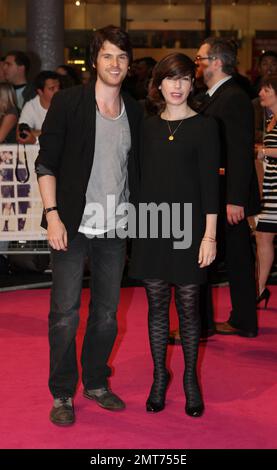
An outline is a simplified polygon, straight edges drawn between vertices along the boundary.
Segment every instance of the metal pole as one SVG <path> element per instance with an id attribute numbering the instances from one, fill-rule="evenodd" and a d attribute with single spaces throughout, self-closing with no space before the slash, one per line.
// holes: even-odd
<path id="1" fill-rule="evenodd" d="M 205 0 L 205 36 L 206 38 L 210 36 L 211 34 L 211 0 Z"/>
<path id="2" fill-rule="evenodd" d="M 125 31 L 126 31 L 127 23 L 127 0 L 120 0 L 120 27 Z"/>
<path id="3" fill-rule="evenodd" d="M 59 65 L 64 63 L 64 0 L 26 0 L 27 36 L 27 51 L 33 55 L 39 57 L 41 64 L 40 68 L 53 70 Z"/>

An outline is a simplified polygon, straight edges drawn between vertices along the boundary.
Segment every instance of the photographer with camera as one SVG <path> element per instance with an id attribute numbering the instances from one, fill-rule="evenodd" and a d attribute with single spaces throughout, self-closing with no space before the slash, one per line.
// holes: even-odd
<path id="1" fill-rule="evenodd" d="M 54 95 L 60 88 L 59 76 L 56 72 L 48 71 L 41 71 L 35 81 L 35 86 L 37 93 L 36 97 L 27 102 L 23 108 L 19 120 L 17 131 L 17 141 L 21 144 L 34 144 L 38 142 L 38 138 L 41 132 L 41 128 Z"/>

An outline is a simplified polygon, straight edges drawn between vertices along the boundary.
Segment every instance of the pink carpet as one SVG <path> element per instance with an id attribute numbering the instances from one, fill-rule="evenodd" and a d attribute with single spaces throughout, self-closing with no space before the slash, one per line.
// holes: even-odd
<path id="1" fill-rule="evenodd" d="M 157 415 L 147 414 L 145 410 L 145 402 L 151 382 L 151 366 L 147 334 L 147 310 L 143 288 L 122 288 L 119 315 L 120 334 L 113 353 L 112 363 L 116 373 L 112 379 L 112 388 L 126 400 L 127 409 L 120 413 L 112 413 L 101 409 L 94 403 L 83 398 L 80 384 L 75 401 L 77 419 L 75 426 L 68 428 L 58 428 L 49 422 L 48 416 L 52 400 L 47 388 L 48 360 L 47 321 L 49 296 L 49 290 L 34 290 L 0 294 L 1 315 L 0 322 L 1 391 L 0 396 L 1 409 L 0 448 L 62 449 L 75 448 L 106 449 L 150 448 L 155 449 L 233 448 L 258 449 L 277 448 L 277 307 L 277 287 L 271 287 L 272 295 L 268 309 L 259 311 L 260 334 L 256 339 L 216 336 L 201 344 L 200 359 L 200 375 L 206 407 L 205 415 L 199 419 L 189 418 L 184 411 L 184 398 L 182 388 L 183 361 L 180 347 L 169 347 L 169 362 L 174 378 L 168 392 L 166 409 Z M 214 293 L 218 319 L 226 320 L 230 305 L 228 288 L 214 288 Z M 79 350 L 84 327 L 89 293 L 84 289 L 78 342 Z M 172 308 L 172 327 L 176 326 L 176 315 Z"/>

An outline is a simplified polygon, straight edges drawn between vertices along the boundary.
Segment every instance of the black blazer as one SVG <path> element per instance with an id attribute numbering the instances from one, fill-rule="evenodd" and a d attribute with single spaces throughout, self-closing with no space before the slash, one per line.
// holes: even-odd
<path id="1" fill-rule="evenodd" d="M 253 108 L 250 100 L 246 93 L 231 78 L 220 86 L 212 96 L 212 97 L 204 102 L 200 108 L 200 112 L 214 117 L 218 123 L 220 136 L 221 154 L 221 161 L 220 166 L 225 168 L 225 176 L 221 177 L 221 208 L 226 204 L 231 204 L 243 206 L 247 216 L 260 213 L 260 202 L 258 184 L 254 161 L 254 121 Z"/>
<path id="2" fill-rule="evenodd" d="M 40 137 L 40 150 L 35 165 L 38 174 L 52 174 L 56 176 L 57 184 L 56 195 L 59 214 L 67 230 L 69 239 L 73 239 L 78 230 L 85 207 L 87 187 L 93 164 L 95 141 L 96 110 L 95 91 L 95 83 L 84 86 L 83 85 L 63 90 L 54 96 L 42 127 L 42 133 Z M 140 105 L 126 93 L 122 92 L 124 102 L 128 118 L 131 134 L 131 148 L 128 159 L 128 178 L 130 193 L 130 202 L 136 202 L 139 180 L 139 160 L 138 153 L 140 124 L 143 112 Z M 42 225 L 46 229 L 47 223 L 43 216 Z"/>

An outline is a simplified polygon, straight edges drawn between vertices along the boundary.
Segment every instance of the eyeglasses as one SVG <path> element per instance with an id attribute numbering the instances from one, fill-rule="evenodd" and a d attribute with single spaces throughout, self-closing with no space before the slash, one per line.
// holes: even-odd
<path id="1" fill-rule="evenodd" d="M 199 56 L 199 55 L 195 57 L 195 62 L 198 61 L 207 60 L 205 59 L 210 60 L 214 60 L 217 58 L 214 56 Z"/>

